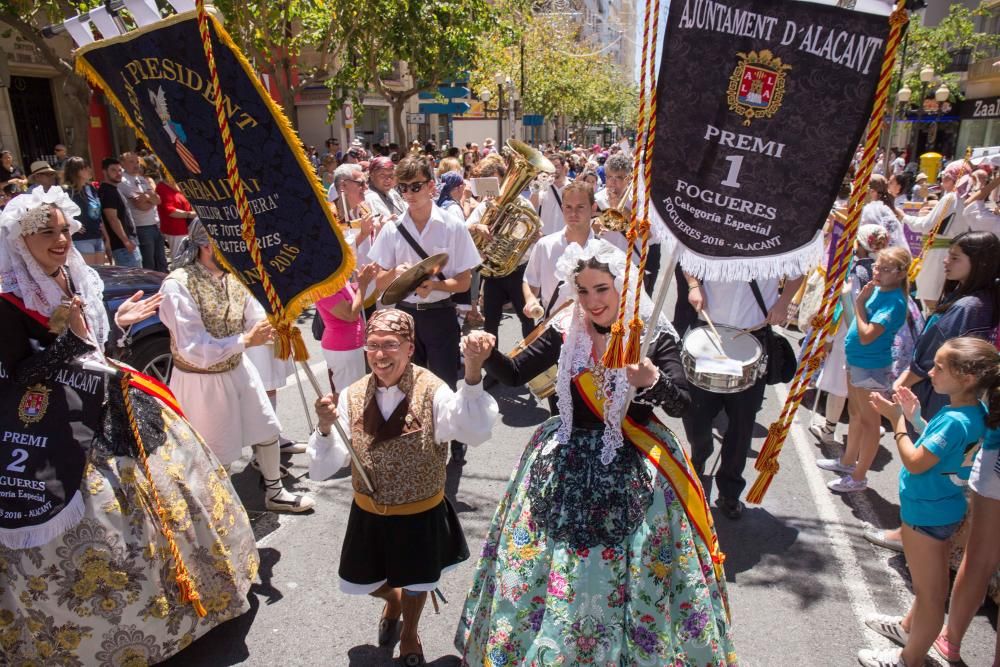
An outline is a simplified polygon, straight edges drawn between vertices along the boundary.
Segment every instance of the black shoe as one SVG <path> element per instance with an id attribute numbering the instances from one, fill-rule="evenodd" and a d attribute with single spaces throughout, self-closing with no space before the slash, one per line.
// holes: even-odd
<path id="1" fill-rule="evenodd" d="M 732 499 L 721 496 L 718 496 L 715 503 L 725 517 L 731 520 L 740 520 L 745 505 L 739 499 Z"/>
<path id="2" fill-rule="evenodd" d="M 458 464 L 466 464 L 466 458 L 467 444 L 454 441 L 451 444 L 451 461 L 452 461 Z"/>
<path id="3" fill-rule="evenodd" d="M 377 641 L 379 647 L 388 647 L 394 645 L 399 639 L 399 632 L 401 628 L 401 618 L 392 619 L 383 617 L 379 621 Z"/>

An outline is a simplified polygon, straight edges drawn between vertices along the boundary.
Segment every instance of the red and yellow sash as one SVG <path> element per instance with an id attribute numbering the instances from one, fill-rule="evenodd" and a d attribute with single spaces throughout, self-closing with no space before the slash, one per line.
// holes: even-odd
<path id="1" fill-rule="evenodd" d="M 702 486 L 693 472 L 693 467 L 683 449 L 684 460 L 680 461 L 646 428 L 627 416 L 622 423 L 623 431 L 629 442 L 639 449 L 671 485 L 685 510 L 691 524 L 709 550 L 714 571 L 719 580 L 724 578 L 723 566 L 725 555 L 720 551 L 712 517 Z M 573 379 L 585 402 L 594 414 L 600 418 L 604 418 L 604 398 L 598 394 L 596 380 L 588 369 Z M 663 426 L 654 416 L 652 420 L 658 425 Z"/>

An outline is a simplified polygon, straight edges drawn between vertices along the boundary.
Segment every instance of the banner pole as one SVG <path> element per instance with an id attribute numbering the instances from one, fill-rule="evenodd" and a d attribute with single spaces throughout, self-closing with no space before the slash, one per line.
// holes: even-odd
<path id="1" fill-rule="evenodd" d="M 333 423 L 342 441 L 346 446 L 354 465 L 354 469 L 359 475 L 368 490 L 370 495 L 374 496 L 375 492 L 373 485 L 364 470 L 359 458 L 352 445 L 351 440 L 337 419 Z M 317 378 L 308 364 L 302 361 L 296 362 L 301 366 L 306 376 L 319 397 L 325 396 Z"/>
<path id="2" fill-rule="evenodd" d="M 788 397 L 777 420 L 770 425 L 767 436 L 755 463 L 758 476 L 746 496 L 748 503 L 760 504 L 779 468 L 777 459 L 811 380 L 822 363 L 825 345 L 832 337 L 834 327 L 833 314 L 847 273 L 860 219 L 863 202 L 874 166 L 876 149 L 879 144 L 893 68 L 903 29 L 908 21 L 908 15 L 902 0 L 889 17 L 890 31 L 883 57 L 860 168 L 853 184 L 847 223 L 843 234 L 839 240 L 827 275 L 823 299 L 818 313 L 812 320 L 813 327 L 803 347 L 804 351 L 789 389 Z"/>
<path id="3" fill-rule="evenodd" d="M 643 338 L 639 355 L 639 363 L 645 357 L 651 344 L 653 331 L 665 304 L 667 295 L 672 284 L 679 253 L 679 242 L 674 241 L 667 263 L 666 269 L 661 262 L 660 271 L 654 291 L 653 307 L 648 324 L 647 333 Z M 623 414 L 627 414 L 629 406 L 636 394 L 635 386 L 630 386 L 625 402 Z"/>
<path id="4" fill-rule="evenodd" d="M 300 370 L 298 364 L 293 364 L 293 368 L 299 395 L 303 407 L 310 433 L 315 429 L 312 421 L 311 416 L 306 399 L 300 375 Z"/>

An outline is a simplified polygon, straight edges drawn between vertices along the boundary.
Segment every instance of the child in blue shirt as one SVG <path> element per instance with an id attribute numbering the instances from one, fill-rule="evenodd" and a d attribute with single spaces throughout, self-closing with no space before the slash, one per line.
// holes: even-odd
<path id="1" fill-rule="evenodd" d="M 906 618 L 876 617 L 866 621 L 870 628 L 904 645 L 901 651 L 859 651 L 859 662 L 870 667 L 915 667 L 923 665 L 927 654 L 942 628 L 949 587 L 950 538 L 958 528 L 968 508 L 963 491 L 988 423 L 994 427 L 1000 420 L 1000 355 L 992 344 L 976 338 L 963 337 L 949 340 L 938 349 L 930 375 L 934 390 L 949 397 L 949 405 L 940 411 L 924 427 L 919 417 L 918 404 L 912 392 L 900 390 L 892 403 L 876 392 L 871 393 L 872 406 L 893 424 L 894 436 L 903 466 L 899 478 L 904 553 L 911 573 L 916 598 Z M 909 437 L 906 425 L 908 419 L 922 432 L 915 444 Z M 988 393 L 989 411 L 979 400 L 984 391 Z"/>
<path id="2" fill-rule="evenodd" d="M 848 398 L 849 426 L 845 451 L 841 459 L 821 459 L 816 462 L 818 467 L 840 473 L 842 477 L 827 483 L 830 489 L 837 492 L 855 492 L 867 489 L 867 475 L 877 452 L 880 436 L 879 414 L 870 406 L 868 396 L 871 391 L 885 391 L 891 387 L 892 344 L 898 330 L 905 324 L 907 309 L 907 273 L 911 260 L 908 249 L 896 246 L 880 250 L 873 267 L 873 276 L 870 282 L 862 288 L 854 302 L 854 317 L 844 342 L 848 371 Z"/>

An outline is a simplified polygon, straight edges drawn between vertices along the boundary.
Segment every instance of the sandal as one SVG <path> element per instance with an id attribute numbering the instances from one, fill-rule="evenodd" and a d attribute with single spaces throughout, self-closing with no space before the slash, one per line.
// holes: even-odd
<path id="1" fill-rule="evenodd" d="M 401 664 L 405 667 L 422 667 L 427 665 L 425 658 L 421 653 L 410 653 L 400 657 Z"/>
<path id="2" fill-rule="evenodd" d="M 391 647 L 399 638 L 399 631 L 401 628 L 401 618 L 399 617 L 392 619 L 384 616 L 387 605 L 383 609 L 383 615 L 380 619 L 378 627 L 378 631 L 377 642 L 379 647 Z"/>
<path id="3" fill-rule="evenodd" d="M 948 639 L 946 632 L 942 631 L 938 636 L 933 643 L 933 648 L 941 658 L 950 663 L 958 663 L 962 662 L 960 655 L 960 645 L 952 642 Z"/>

